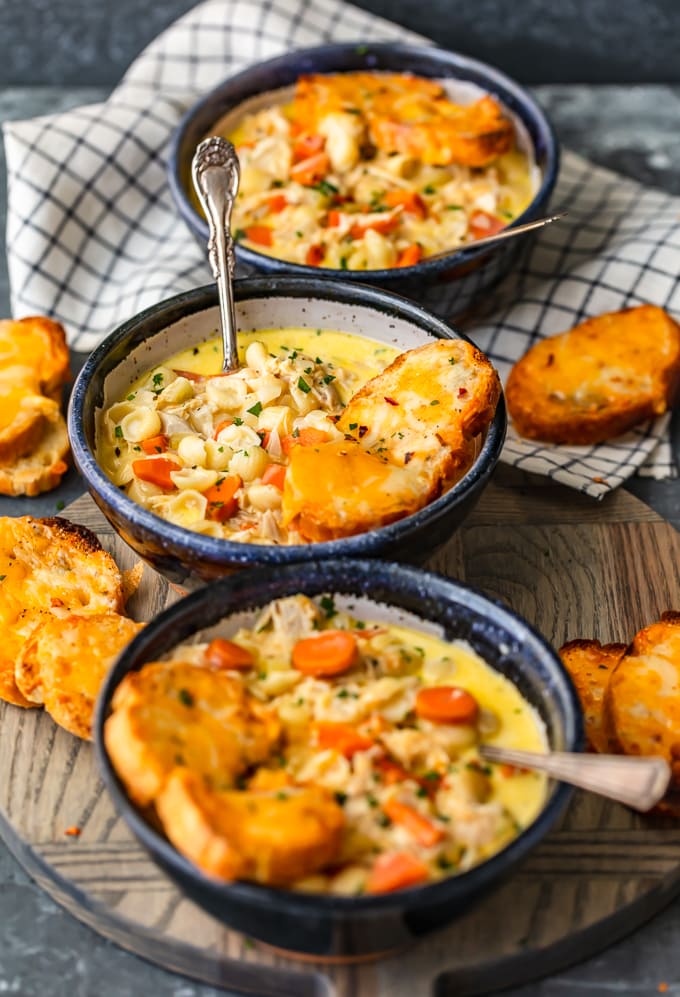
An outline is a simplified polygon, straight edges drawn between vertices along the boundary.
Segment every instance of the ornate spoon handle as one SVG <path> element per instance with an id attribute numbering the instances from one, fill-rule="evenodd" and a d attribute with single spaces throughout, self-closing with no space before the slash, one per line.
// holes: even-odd
<path id="1" fill-rule="evenodd" d="M 234 246 L 231 234 L 231 216 L 240 181 L 240 171 L 238 159 L 233 145 L 225 139 L 214 135 L 199 143 L 192 161 L 192 177 L 195 189 L 209 224 L 208 258 L 218 287 L 223 347 L 223 372 L 235 371 L 239 366 L 233 287 L 233 279 L 235 263 Z"/>
<path id="2" fill-rule="evenodd" d="M 506 763 L 544 772 L 557 779 L 625 804 L 639 811 L 647 811 L 660 801 L 667 790 L 671 775 L 670 767 L 662 757 L 642 757 L 554 752 L 545 754 L 481 745 L 480 754 L 488 761 Z"/>

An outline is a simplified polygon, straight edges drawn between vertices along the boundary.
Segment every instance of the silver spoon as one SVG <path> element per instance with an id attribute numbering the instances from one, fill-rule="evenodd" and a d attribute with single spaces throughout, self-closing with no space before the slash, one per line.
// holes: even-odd
<path id="1" fill-rule="evenodd" d="M 233 287 L 232 283 L 235 264 L 234 244 L 231 234 L 231 216 L 240 181 L 240 167 L 234 146 L 223 137 L 212 136 L 199 143 L 192 161 L 192 176 L 194 187 L 209 225 L 208 259 L 218 287 L 223 348 L 223 372 L 236 371 L 239 366 Z"/>
<path id="2" fill-rule="evenodd" d="M 479 754 L 487 761 L 512 764 L 520 767 L 543 772 L 559 780 L 627 805 L 639 811 L 647 811 L 662 799 L 669 785 L 671 773 L 668 763 L 661 757 L 642 757 L 554 752 L 542 754 L 487 745 L 479 747 Z"/>
<path id="3" fill-rule="evenodd" d="M 493 235 L 481 238 L 451 249 L 446 250 L 427 256 L 424 261 L 428 262 L 434 259 L 440 259 L 467 249 L 475 249 L 487 246 L 503 240 L 510 239 L 517 235 L 546 226 L 564 217 L 567 212 L 562 212 L 513 227 L 505 228 Z"/>

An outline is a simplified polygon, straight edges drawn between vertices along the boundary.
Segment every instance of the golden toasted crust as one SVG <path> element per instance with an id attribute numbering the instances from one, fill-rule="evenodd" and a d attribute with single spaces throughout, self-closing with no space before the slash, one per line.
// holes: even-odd
<path id="1" fill-rule="evenodd" d="M 0 698 L 21 705 L 29 705 L 15 684 L 15 663 L 24 642 L 41 612 L 64 616 L 71 612 L 84 613 L 107 611 L 120 612 L 123 607 L 122 578 L 113 558 L 103 550 L 95 535 L 85 528 L 60 518 L 36 519 L 32 517 L 0 517 L 0 628 L 4 636 L 0 646 Z"/>
<path id="2" fill-rule="evenodd" d="M 29 445 L 30 452 L 21 456 L 15 455 L 11 463 L 0 463 L 0 494 L 16 496 L 21 495 L 34 496 L 57 487 L 68 467 L 66 459 L 69 453 L 69 441 L 65 422 L 56 404 L 44 398 L 43 401 L 54 407 L 48 419 L 41 415 L 40 436 Z"/>
<path id="3" fill-rule="evenodd" d="M 59 401 L 62 389 L 69 377 L 69 358 L 65 330 L 61 324 L 43 316 L 34 316 L 16 320 L 0 320 L 0 370 L 20 364 L 32 368 L 37 379 L 36 389 L 42 394 Z"/>
<path id="4" fill-rule="evenodd" d="M 156 807 L 167 835 L 173 844 L 206 873 L 227 880 L 241 878 L 271 885 L 284 885 L 317 872 L 338 856 L 344 822 L 342 810 L 327 791 L 319 787 L 292 787 L 281 790 L 257 791 L 216 791 L 207 787 L 199 775 L 184 768 L 177 768 L 171 775 L 156 802 Z"/>
<path id="5" fill-rule="evenodd" d="M 668 613 L 659 621 L 641 630 L 636 635 L 628 652 L 619 663 L 612 675 L 605 692 L 603 713 L 604 727 L 611 750 L 633 755 L 662 755 L 672 764 L 680 754 L 680 614 Z"/>
<path id="6" fill-rule="evenodd" d="M 602 715 L 604 694 L 611 675 L 626 652 L 627 644 L 615 643 L 603 645 L 598 641 L 576 639 L 565 644 L 559 651 L 560 656 L 572 679 L 576 688 L 584 715 L 585 730 L 589 745 L 593 751 L 605 752 L 609 750 L 608 739 L 602 727 Z"/>
<path id="7" fill-rule="evenodd" d="M 506 386 L 506 402 L 515 427 L 520 436 L 561 444 L 594 444 L 620 435 L 639 423 L 665 412 L 675 399 L 680 381 L 680 326 L 660 308 L 649 304 L 590 318 L 566 333 L 543 340 L 530 349 L 513 367 Z"/>
<path id="8" fill-rule="evenodd" d="M 474 458 L 477 436 L 486 428 L 493 417 L 501 391 L 497 373 L 482 352 L 463 340 L 440 340 L 400 355 L 386 370 L 370 381 L 351 399 L 336 426 L 346 438 L 312 447 L 293 447 L 283 490 L 283 522 L 311 540 L 323 540 L 359 533 L 409 515 L 430 502 L 465 472 Z"/>
<path id="9" fill-rule="evenodd" d="M 57 617 L 49 614 L 24 643 L 17 660 L 15 671 L 16 684 L 23 696 L 33 704 L 43 705 L 57 723 L 75 735 L 85 739 L 91 738 L 92 716 L 97 695 L 105 676 L 116 657 L 143 626 L 115 612 Z"/>
<path id="10" fill-rule="evenodd" d="M 227 788 L 242 771 L 266 758 L 280 731 L 280 725 L 245 689 L 240 680 L 223 672 L 183 662 L 156 662 L 145 665 L 141 671 L 127 674 L 117 689 L 112 702 L 112 712 L 105 725 L 105 743 L 114 766 L 132 798 L 142 805 L 149 803 L 160 793 L 171 771 L 178 765 L 184 765 L 221 788 Z"/>

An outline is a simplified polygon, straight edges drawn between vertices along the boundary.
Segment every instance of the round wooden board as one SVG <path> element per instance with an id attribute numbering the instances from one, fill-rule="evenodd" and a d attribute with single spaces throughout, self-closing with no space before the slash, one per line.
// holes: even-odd
<path id="1" fill-rule="evenodd" d="M 578 794 L 561 824 L 530 857 L 518 873 L 471 914 L 400 955 L 361 966 L 314 966 L 275 955 L 223 927 L 183 897 L 129 834 L 99 781 L 92 748 L 54 725 L 45 713 L 0 704 L 0 827 L 9 847 L 32 877 L 75 916 L 120 945 L 160 965 L 211 984 L 266 997 L 411 997 L 429 992 L 440 997 L 481 994 L 548 974 L 605 946 L 642 923 L 680 891 L 680 823 L 645 818 L 586 794 Z M 504 486 L 490 485 L 476 513 L 431 565 L 507 601 L 530 620 L 557 646 L 569 637 L 593 636 L 603 640 L 629 639 L 635 630 L 669 607 L 680 609 L 680 539 L 677 533 L 641 502 L 621 490 L 600 504 L 551 486 L 526 488 L 506 472 Z M 94 529 L 124 569 L 131 566 L 135 557 L 113 532 L 87 497 L 70 506 L 63 514 Z M 148 567 L 129 611 L 138 619 L 148 618 L 178 596 Z M 77 839 L 63 833 L 74 824 L 83 830 Z"/>

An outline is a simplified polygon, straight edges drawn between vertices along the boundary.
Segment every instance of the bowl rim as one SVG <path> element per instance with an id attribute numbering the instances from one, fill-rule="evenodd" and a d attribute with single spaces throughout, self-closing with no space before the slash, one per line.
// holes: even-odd
<path id="1" fill-rule="evenodd" d="M 575 790 L 558 781 L 535 819 L 498 852 L 462 873 L 389 893 L 348 896 L 310 893 L 245 881 L 222 881 L 206 874 L 142 817 L 120 782 L 104 744 L 103 728 L 110 711 L 110 700 L 123 677 L 134 669 L 121 667 L 132 653 L 143 656 L 145 649 L 178 614 L 193 620 L 195 607 L 207 603 L 219 609 L 222 619 L 229 617 L 228 596 L 239 589 L 239 576 L 229 575 L 203 586 L 157 614 L 129 643 L 109 671 L 97 699 L 93 729 L 98 769 L 117 809 L 141 842 L 157 857 L 181 877 L 191 878 L 201 889 L 243 901 L 256 908 L 283 904 L 304 914 L 316 909 L 328 914 L 378 910 L 396 905 L 409 907 L 441 902 L 450 893 L 473 885 L 475 894 L 501 876 L 544 837 L 566 808 Z M 547 640 L 527 621 L 506 604 L 492 598 L 476 588 L 438 573 L 393 562 L 380 562 L 380 569 L 389 575 L 388 587 L 401 587 L 403 593 L 418 595 L 426 585 L 428 595 L 471 608 L 487 618 L 493 615 L 524 645 L 530 644 L 552 671 L 553 683 L 544 687 L 547 694 L 560 701 L 564 709 L 566 751 L 584 750 L 584 724 L 577 694 L 568 672 Z M 336 557 L 314 565 L 328 583 L 327 591 L 351 594 L 351 583 L 342 579 L 343 572 L 351 572 L 350 578 L 370 581 L 377 567 L 374 561 Z M 276 583 L 292 582 L 306 567 L 301 563 L 285 566 L 277 576 Z M 272 580 L 265 567 L 251 570 L 247 581 L 253 588 Z M 272 599 L 268 596 L 263 603 L 251 602 L 253 609 Z M 304 593 L 305 583 L 303 575 L 298 589 Z M 438 621 L 429 614 L 424 620 Z M 205 623 L 198 630 L 216 624 Z"/>
<path id="2" fill-rule="evenodd" d="M 157 331 L 218 304 L 216 285 L 207 285 L 174 296 L 144 310 L 114 330 L 89 356 L 74 384 L 68 408 L 68 432 L 75 461 L 88 486 L 127 520 L 155 535 L 162 534 L 163 540 L 192 557 L 199 556 L 212 563 L 250 565 L 252 561 L 277 565 L 343 555 L 364 556 L 406 537 L 425 524 L 437 520 L 466 499 L 489 479 L 500 455 L 507 427 L 506 411 L 502 393 L 479 454 L 465 475 L 440 497 L 410 515 L 389 524 L 353 536 L 306 544 L 284 545 L 255 545 L 209 536 L 169 522 L 128 497 L 104 474 L 87 440 L 84 428 L 85 400 L 92 378 L 107 359 L 114 348 L 152 320 L 158 323 Z M 238 279 L 234 283 L 235 301 L 267 297 L 293 297 L 322 299 L 358 307 L 367 306 L 412 324 L 437 338 L 468 338 L 408 299 L 372 286 L 356 285 L 320 277 L 260 276 Z"/>
<path id="3" fill-rule="evenodd" d="M 538 208 L 554 189 L 559 170 L 560 154 L 556 132 L 545 112 L 529 91 L 511 77 L 487 63 L 456 52 L 434 46 L 395 42 L 366 43 L 357 41 L 332 43 L 298 49 L 255 63 L 228 77 L 205 94 L 188 109 L 180 120 L 171 138 L 167 164 L 168 183 L 177 209 L 190 230 L 207 242 L 209 235 L 208 223 L 195 209 L 182 180 L 182 144 L 195 118 L 226 90 L 247 80 L 262 70 L 284 66 L 293 58 L 312 58 L 344 53 L 359 54 L 357 49 L 366 49 L 366 54 L 390 54 L 425 57 L 440 65 L 483 76 L 490 85 L 510 94 L 516 105 L 512 110 L 526 122 L 527 117 L 538 125 L 545 147 L 545 162 L 540 185 L 525 210 L 506 227 L 510 229 L 538 217 Z M 396 268 L 348 271 L 325 267 L 314 267 L 280 259 L 235 243 L 236 254 L 244 263 L 260 268 L 268 267 L 272 272 L 285 272 L 302 276 L 311 273 L 331 276 L 339 273 L 353 281 L 368 277 L 372 280 L 385 280 L 395 275 Z M 397 268 L 406 278 L 421 274 L 430 275 L 456 265 L 462 260 L 467 262 L 492 251 L 495 247 L 476 247 L 472 244 L 460 248 L 443 258 L 426 258 L 411 266 Z"/>

